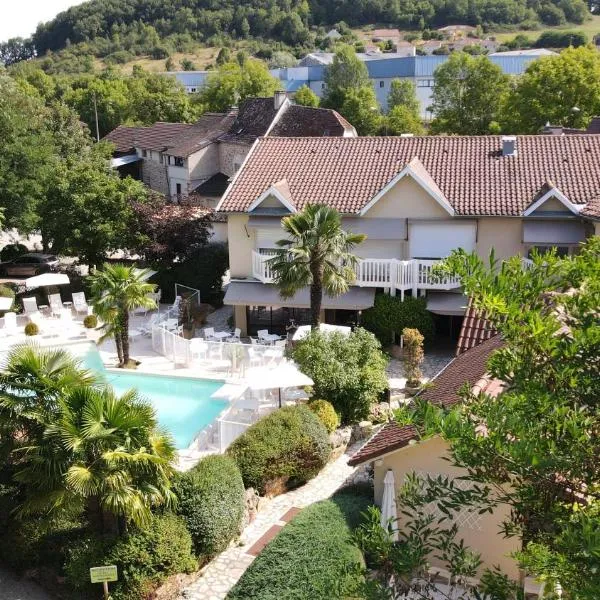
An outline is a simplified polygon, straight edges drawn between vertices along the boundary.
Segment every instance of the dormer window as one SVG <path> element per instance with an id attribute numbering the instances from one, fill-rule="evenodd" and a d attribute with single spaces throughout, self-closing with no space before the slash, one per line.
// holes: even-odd
<path id="1" fill-rule="evenodd" d="M 174 157 L 174 166 L 179 167 L 183 167 L 184 165 L 184 159 L 181 157 Z"/>

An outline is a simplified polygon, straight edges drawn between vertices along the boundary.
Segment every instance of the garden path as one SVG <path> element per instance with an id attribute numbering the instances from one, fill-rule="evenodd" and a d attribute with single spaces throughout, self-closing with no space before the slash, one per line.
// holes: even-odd
<path id="1" fill-rule="evenodd" d="M 21 579 L 3 568 L 0 568 L 0 597 L 4 600 L 51 600 L 50 596 L 34 583 L 25 579 Z"/>
<path id="2" fill-rule="evenodd" d="M 330 463 L 311 481 L 297 489 L 269 500 L 267 505 L 258 512 L 255 520 L 244 529 L 238 545 L 227 549 L 210 562 L 201 572 L 200 578 L 183 591 L 178 600 L 223 600 L 254 559 L 248 552 L 263 535 L 274 526 L 283 526 L 288 519 L 286 513 L 293 508 L 303 508 L 311 504 L 328 498 L 343 485 L 355 482 L 365 478 L 364 468 L 351 467 L 346 463 L 364 442 L 364 440 L 346 449 L 346 453 Z"/>

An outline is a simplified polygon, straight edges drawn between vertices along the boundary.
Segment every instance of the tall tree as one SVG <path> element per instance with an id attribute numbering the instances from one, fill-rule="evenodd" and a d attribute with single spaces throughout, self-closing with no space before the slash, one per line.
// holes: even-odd
<path id="1" fill-rule="evenodd" d="M 294 96 L 294 100 L 297 104 L 305 106 L 314 107 L 318 107 L 320 102 L 318 96 L 306 85 L 302 85 L 297 91 Z"/>
<path id="2" fill-rule="evenodd" d="M 371 86 L 367 69 L 364 63 L 357 57 L 354 49 L 350 46 L 344 45 L 337 50 L 334 56 L 332 64 L 326 70 L 325 78 L 326 88 L 326 94 L 323 100 L 323 106 L 340 110 L 347 95 L 351 92 L 358 92 L 360 89 Z"/>
<path id="3" fill-rule="evenodd" d="M 386 135 L 400 135 L 404 133 L 411 133 L 415 135 L 424 135 L 425 129 L 418 113 L 416 113 L 408 107 L 404 105 L 396 105 L 383 118 L 384 129 L 383 132 Z"/>
<path id="4" fill-rule="evenodd" d="M 391 82 L 390 91 L 388 95 L 388 111 L 390 111 L 397 106 L 403 106 L 418 116 L 420 111 L 420 103 L 417 97 L 415 84 L 410 79 L 395 79 Z"/>
<path id="5" fill-rule="evenodd" d="M 129 313 L 137 308 L 144 308 L 151 309 L 156 308 L 156 302 L 148 296 L 155 291 L 156 285 L 147 283 L 148 270 L 120 264 L 110 264 L 106 263 L 102 269 L 94 273 L 90 278 L 92 292 L 93 296 L 91 302 L 95 312 L 105 323 L 108 335 L 113 335 L 121 367 L 128 367 L 130 363 L 129 344 Z"/>
<path id="6" fill-rule="evenodd" d="M 280 88 L 279 81 L 270 74 L 266 65 L 261 61 L 254 59 L 245 59 L 226 63 L 220 66 L 217 70 L 210 73 L 205 85 L 199 93 L 199 99 L 210 111 L 225 111 L 247 98 L 271 96 Z"/>
<path id="7" fill-rule="evenodd" d="M 481 135 L 496 132 L 504 100 L 509 88 L 509 77 L 502 72 L 500 67 L 494 64 L 485 56 L 472 56 L 465 53 L 457 52 L 452 54 L 446 62 L 437 67 L 434 73 L 435 85 L 433 90 L 431 107 L 434 117 L 431 130 L 436 133 L 452 133 L 464 135 Z"/>
<path id="8" fill-rule="evenodd" d="M 366 235 L 349 233 L 342 228 L 341 216 L 336 210 L 325 205 L 316 204 L 307 206 L 302 212 L 282 218 L 282 227 L 289 238 L 277 242 L 279 249 L 276 255 L 270 262 L 274 275 L 274 281 L 284 299 L 293 297 L 303 287 L 310 286 L 311 325 L 314 330 L 319 327 L 323 292 L 331 296 L 337 296 L 346 292 L 355 278 L 354 268 L 358 259 L 350 252 L 354 247 L 366 239 Z"/>
<path id="9" fill-rule="evenodd" d="M 358 134 L 363 136 L 374 135 L 379 129 L 382 123 L 382 118 L 375 93 L 371 85 L 367 85 L 355 90 L 350 90 L 345 93 L 344 100 L 338 111 L 356 128 Z"/>
<path id="10" fill-rule="evenodd" d="M 592 117 L 600 113 L 600 56 L 595 48 L 587 47 L 565 49 L 557 56 L 545 57 L 530 64 L 525 73 L 517 82 L 514 90 L 508 98 L 504 115 L 505 129 L 515 133 L 537 133 L 547 123 L 569 127 L 586 127 Z"/>

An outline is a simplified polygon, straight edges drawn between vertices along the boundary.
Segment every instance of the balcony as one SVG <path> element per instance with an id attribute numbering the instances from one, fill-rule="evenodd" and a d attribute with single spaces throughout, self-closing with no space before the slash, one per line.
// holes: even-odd
<path id="1" fill-rule="evenodd" d="M 450 290 L 460 287 L 460 279 L 452 277 L 447 277 L 439 280 L 433 276 L 433 266 L 440 261 L 419 259 L 404 260 L 390 259 L 360 259 L 356 268 L 356 278 L 354 285 L 361 287 L 389 288 L 392 294 L 400 290 L 402 298 L 406 290 L 412 290 L 413 295 L 416 295 L 418 290 Z M 252 251 L 252 277 L 264 283 L 273 283 L 273 272 L 268 262 L 272 255 Z"/>

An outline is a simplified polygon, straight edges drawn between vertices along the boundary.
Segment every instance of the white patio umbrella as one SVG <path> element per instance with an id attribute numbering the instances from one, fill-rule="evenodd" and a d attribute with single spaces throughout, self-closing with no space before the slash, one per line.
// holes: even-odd
<path id="1" fill-rule="evenodd" d="M 387 530 L 390 528 L 390 519 L 394 519 L 391 525 L 391 533 L 393 541 L 398 541 L 398 534 L 396 522 L 397 516 L 396 495 L 394 474 L 392 470 L 389 468 L 384 478 L 384 485 L 381 509 L 381 526 Z"/>
<path id="2" fill-rule="evenodd" d="M 26 279 L 24 283 L 27 290 L 30 290 L 35 288 L 44 287 L 67 285 L 70 283 L 69 277 L 65 274 L 61 273 L 46 273 Z"/>
<path id="3" fill-rule="evenodd" d="M 273 369 L 263 368 L 259 368 L 253 369 L 246 381 L 249 389 L 254 390 L 260 390 L 279 389 L 279 405 L 281 408 L 281 388 L 287 388 L 302 387 L 314 385 L 314 381 L 309 377 L 300 371 L 297 367 L 292 364 L 284 364 Z"/>
<path id="4" fill-rule="evenodd" d="M 321 323 L 319 327 L 320 332 L 325 333 L 330 333 L 337 332 L 347 336 L 351 334 L 351 328 L 346 326 L 341 326 Z M 302 339 L 308 336 L 311 330 L 311 325 L 302 325 L 304 326 L 299 326 L 293 336 L 293 341 L 297 341 Z"/>

